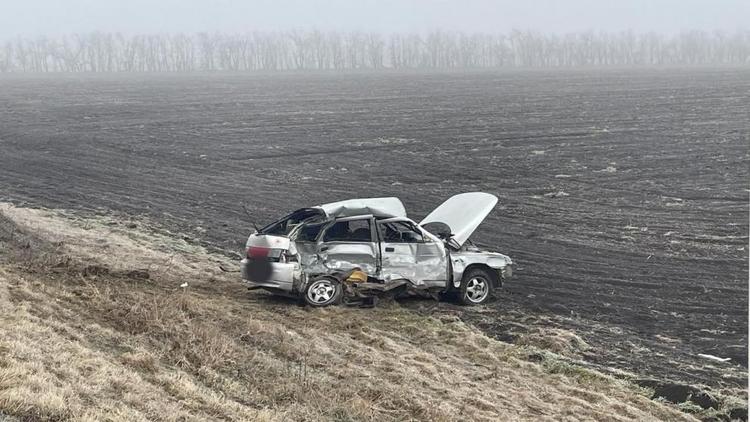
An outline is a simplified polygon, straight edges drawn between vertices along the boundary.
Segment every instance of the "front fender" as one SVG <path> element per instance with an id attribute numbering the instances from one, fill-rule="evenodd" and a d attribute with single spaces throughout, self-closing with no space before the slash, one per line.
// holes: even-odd
<path id="1" fill-rule="evenodd" d="M 477 265 L 481 266 L 488 267 L 498 272 L 498 280 L 501 282 L 508 279 L 512 273 L 511 266 L 513 261 L 507 256 L 502 254 L 490 252 L 453 252 L 451 255 L 451 262 L 453 270 L 453 287 L 459 288 L 464 273 L 468 267 Z"/>

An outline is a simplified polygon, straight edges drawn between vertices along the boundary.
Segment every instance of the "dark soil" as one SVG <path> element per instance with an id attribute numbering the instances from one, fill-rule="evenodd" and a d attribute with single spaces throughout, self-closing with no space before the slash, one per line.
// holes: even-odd
<path id="1" fill-rule="evenodd" d="M 228 252 L 239 252 L 251 227 L 240 205 L 245 203 L 259 225 L 295 208 L 354 197 L 399 195 L 416 221 L 450 195 L 466 191 L 487 191 L 501 198 L 497 208 L 474 236 L 478 243 L 510 255 L 517 263 L 514 279 L 501 291 L 501 299 L 486 309 L 460 308 L 464 318 L 499 338 L 512 339 L 515 324 L 552 324 L 575 332 L 593 347 L 582 356 L 593 364 L 623 369 L 641 376 L 722 387 L 747 386 L 748 283 L 748 182 L 750 174 L 750 69 L 684 69 L 490 73 L 386 73 L 335 75 L 137 75 L 38 77 L 0 76 L 0 199 L 21 204 L 145 217 L 189 238 Z M 729 363 L 719 363 L 696 356 L 700 353 L 732 358 Z"/>

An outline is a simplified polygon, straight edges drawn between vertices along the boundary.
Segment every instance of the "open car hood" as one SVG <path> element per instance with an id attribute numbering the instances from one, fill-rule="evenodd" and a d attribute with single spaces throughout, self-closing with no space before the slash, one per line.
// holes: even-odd
<path id="1" fill-rule="evenodd" d="M 447 200 L 429 214 L 420 222 L 420 226 L 430 223 L 444 223 L 451 229 L 452 237 L 459 245 L 463 245 L 492 210 L 496 204 L 498 200 L 496 196 L 487 193 L 479 192 L 470 192 L 455 195 Z"/>
<path id="2" fill-rule="evenodd" d="M 386 197 L 384 198 L 371 198 L 353 199 L 320 205 L 316 208 L 322 209 L 328 217 L 344 217 L 370 214 L 376 217 L 406 217 L 406 211 L 403 204 L 398 198 L 392 197 Z"/>

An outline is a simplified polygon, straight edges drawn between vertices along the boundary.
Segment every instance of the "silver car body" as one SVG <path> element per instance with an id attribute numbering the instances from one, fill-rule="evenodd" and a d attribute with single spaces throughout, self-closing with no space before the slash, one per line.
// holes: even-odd
<path id="1" fill-rule="evenodd" d="M 498 284 L 512 276 L 512 261 L 508 256 L 494 252 L 483 251 L 468 242 L 469 237 L 494 207 L 497 201 L 495 196 L 477 191 L 452 196 L 419 223 L 409 219 L 399 198 L 371 198 L 347 200 L 298 210 L 251 235 L 246 242 L 247 257 L 242 260 L 242 278 L 249 286 L 263 288 L 277 293 L 300 294 L 310 277 L 358 267 L 370 276 L 383 281 L 408 280 L 414 287 L 443 291 L 459 287 L 464 271 L 473 266 L 481 266 L 494 270 Z M 253 276 L 250 265 L 257 258 L 270 262 L 270 275 L 259 278 Z M 423 225 L 437 222 L 447 224 L 451 230 L 450 238 L 441 237 L 426 230 Z"/>

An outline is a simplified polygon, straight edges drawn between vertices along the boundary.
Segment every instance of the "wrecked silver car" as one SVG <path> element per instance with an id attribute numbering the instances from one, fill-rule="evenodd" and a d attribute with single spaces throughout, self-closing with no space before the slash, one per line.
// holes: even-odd
<path id="1" fill-rule="evenodd" d="M 243 280 L 252 288 L 260 288 L 279 294 L 301 297 L 311 306 L 325 306 L 338 303 L 347 295 L 358 295 L 365 291 L 387 291 L 402 294 L 419 294 L 436 297 L 440 294 L 454 294 L 462 304 L 481 304 L 486 302 L 497 288 L 512 275 L 512 260 L 506 255 L 481 250 L 468 239 L 495 206 L 498 198 L 488 193 L 472 192 L 452 196 L 418 223 L 408 218 L 404 206 L 398 198 L 372 198 L 347 200 L 298 210 L 258 230 L 249 237 L 246 244 L 246 256 L 241 263 Z"/>

